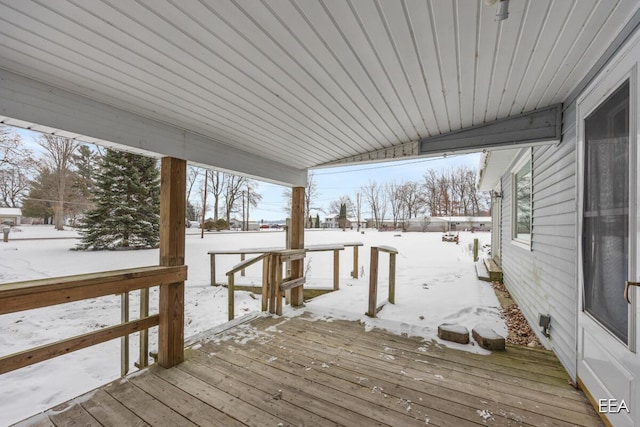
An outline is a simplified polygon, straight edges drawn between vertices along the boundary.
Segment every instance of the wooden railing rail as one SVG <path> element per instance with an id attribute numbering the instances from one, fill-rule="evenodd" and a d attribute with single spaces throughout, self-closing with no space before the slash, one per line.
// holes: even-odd
<path id="1" fill-rule="evenodd" d="M 246 268 L 262 260 L 264 264 L 263 267 L 263 276 L 266 269 L 269 253 L 264 253 L 248 260 L 244 260 L 234 266 L 231 270 L 226 273 L 228 285 L 228 320 L 230 321 L 234 319 L 235 315 L 235 273 L 242 271 Z M 263 308 L 264 306 L 264 300 L 263 302 Z M 264 279 L 263 284 L 264 286 Z"/>
<path id="2" fill-rule="evenodd" d="M 122 294 L 130 291 L 147 289 L 156 286 L 165 286 L 185 281 L 187 276 L 187 267 L 182 265 L 168 267 L 156 266 L 44 279 L 12 283 L 0 285 L 0 315 L 65 303 L 95 298 L 115 294 Z M 160 324 L 159 315 L 152 315 L 105 328 L 85 334 L 6 356 L 0 357 L 0 374 L 8 372 L 84 348 L 151 328 Z"/>
<path id="3" fill-rule="evenodd" d="M 282 293 L 286 290 L 292 289 L 303 285 L 305 281 L 304 277 L 298 278 L 294 278 L 288 277 L 283 279 L 283 265 L 287 262 L 303 259 L 306 255 L 307 249 L 285 249 L 264 253 L 248 260 L 243 261 L 237 264 L 230 270 L 226 273 L 228 284 L 228 321 L 235 319 L 235 274 L 240 271 L 262 260 L 263 264 L 262 293 L 262 311 L 267 311 L 278 314 L 282 314 Z"/>
<path id="4" fill-rule="evenodd" d="M 353 247 L 353 269 L 351 272 L 351 278 L 358 278 L 358 252 L 359 247 L 363 246 L 363 242 L 348 242 L 348 243 L 313 245 L 306 246 L 305 248 L 309 252 L 334 251 L 334 268 L 333 283 L 335 291 L 339 289 L 339 252 L 348 247 Z M 284 250 L 282 247 L 266 247 L 264 248 L 250 248 L 227 250 L 213 250 L 208 252 L 210 259 L 210 284 L 215 287 L 216 283 L 216 255 L 240 255 L 240 260 L 244 262 L 246 255 L 257 254 L 263 254 L 271 252 L 276 252 Z M 244 276 L 244 268 L 240 270 L 241 276 Z"/>
<path id="5" fill-rule="evenodd" d="M 182 281 L 186 279 L 187 266 L 174 266 L 170 267 L 150 266 L 129 269 L 35 280 L 4 284 L 0 285 L 0 315 L 21 311 L 88 299 Z"/>
<path id="6" fill-rule="evenodd" d="M 398 250 L 392 247 L 386 246 L 371 246 L 370 271 L 369 296 L 367 316 L 371 317 L 375 317 L 377 313 L 381 310 L 383 306 L 387 303 L 395 304 L 395 283 L 396 255 L 398 254 Z M 377 306 L 377 299 L 378 271 L 379 252 L 384 252 L 389 253 L 389 289 L 388 300 Z"/>

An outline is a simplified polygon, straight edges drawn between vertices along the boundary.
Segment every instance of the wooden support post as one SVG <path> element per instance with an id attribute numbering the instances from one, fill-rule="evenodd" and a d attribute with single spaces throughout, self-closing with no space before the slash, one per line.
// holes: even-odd
<path id="1" fill-rule="evenodd" d="M 228 320 L 230 321 L 234 319 L 234 304 L 235 306 L 234 297 L 234 274 L 230 274 L 227 276 L 228 280 Z"/>
<path id="2" fill-rule="evenodd" d="M 277 273 L 276 273 L 278 261 L 278 255 L 273 253 L 269 255 L 269 276 L 268 280 L 269 298 L 269 313 L 276 314 L 276 289 Z"/>
<path id="3" fill-rule="evenodd" d="M 125 377 L 128 372 L 129 368 L 129 335 L 125 335 L 121 337 L 121 377 Z M 129 292 L 125 292 L 121 294 L 121 323 L 125 323 L 129 322 Z"/>
<path id="4" fill-rule="evenodd" d="M 245 261 L 246 255 L 247 254 L 241 253 L 241 262 L 244 261 Z M 245 277 L 245 269 L 242 269 L 240 273 L 241 273 L 241 276 Z"/>
<path id="5" fill-rule="evenodd" d="M 395 278 L 396 268 L 396 253 L 389 253 L 389 293 L 388 300 L 390 304 L 395 304 L 395 286 L 396 282 Z"/>
<path id="6" fill-rule="evenodd" d="M 378 268 L 378 255 L 379 253 L 376 247 L 371 247 L 370 268 L 369 298 L 368 310 L 366 314 L 370 317 L 375 317 L 376 313 L 377 301 L 377 290 Z"/>
<path id="7" fill-rule="evenodd" d="M 270 255 L 263 258 L 262 264 L 263 262 L 262 283 L 262 292 L 261 311 L 265 312 L 268 308 L 269 290 L 269 265 Z"/>
<path id="8" fill-rule="evenodd" d="M 353 245 L 353 269 L 351 274 L 352 278 L 357 279 L 358 279 L 359 275 L 358 274 L 358 254 L 359 250 L 357 245 Z"/>
<path id="9" fill-rule="evenodd" d="M 276 278 L 275 282 L 276 294 L 276 315 L 282 315 L 283 301 L 283 293 L 281 287 L 283 280 L 283 276 L 282 272 L 283 266 L 279 256 L 278 255 L 276 262 Z"/>
<path id="10" fill-rule="evenodd" d="M 478 260 L 478 240 L 476 237 L 473 242 L 473 258 L 474 262 L 477 262 Z"/>
<path id="11" fill-rule="evenodd" d="M 335 290 L 339 290 L 339 250 L 334 250 L 333 253 L 334 267 L 333 274 L 334 272 L 333 281 L 333 289 Z"/>
<path id="12" fill-rule="evenodd" d="M 292 191 L 291 233 L 290 235 L 291 243 L 291 249 L 300 249 L 304 248 L 304 205 L 305 187 L 294 187 Z M 300 259 L 291 262 L 291 279 L 303 277 L 304 267 L 304 259 Z M 291 292 L 291 305 L 295 307 L 303 305 L 303 286 L 295 287 Z"/>
<path id="13" fill-rule="evenodd" d="M 140 370 L 148 366 L 148 359 L 149 355 L 148 344 L 149 331 L 146 329 L 139 332 L 139 360 L 136 365 Z M 140 290 L 140 311 L 139 318 L 144 318 L 149 316 L 149 288 L 145 288 Z"/>
<path id="14" fill-rule="evenodd" d="M 211 280 L 211 286 L 215 286 L 216 285 L 215 280 L 216 273 L 215 264 L 215 254 L 210 254 L 210 260 Z"/>
<path id="15" fill-rule="evenodd" d="M 169 157 L 164 157 L 161 163 L 160 229 L 160 266 L 173 266 L 184 265 L 185 251 L 186 161 Z M 161 366 L 167 368 L 177 365 L 184 360 L 184 281 L 160 286 L 159 306 L 158 353 L 158 361 Z"/>

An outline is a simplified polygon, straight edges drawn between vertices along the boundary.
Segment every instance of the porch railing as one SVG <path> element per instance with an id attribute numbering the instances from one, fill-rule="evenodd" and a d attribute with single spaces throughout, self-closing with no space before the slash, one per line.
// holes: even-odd
<path id="1" fill-rule="evenodd" d="M 150 287 L 170 285 L 186 281 L 187 275 L 187 265 L 178 266 L 154 266 L 53 278 L 12 283 L 0 285 L 0 315 L 117 294 L 125 295 L 129 292 L 137 290 L 146 291 Z M 160 324 L 159 314 L 149 316 L 142 312 L 139 320 L 125 321 L 119 324 L 24 351 L 0 357 L 0 375 L 8 372 L 114 339 L 124 337 L 137 332 L 145 331 Z"/>
<path id="2" fill-rule="evenodd" d="M 377 246 L 371 247 L 370 270 L 369 296 L 367 316 L 371 317 L 375 317 L 378 312 L 388 303 L 395 304 L 395 283 L 396 255 L 398 254 L 398 250 L 392 247 L 386 246 Z M 388 299 L 379 305 L 377 304 L 378 284 L 378 278 L 379 256 L 379 252 L 385 252 L 389 254 L 389 274 Z"/>

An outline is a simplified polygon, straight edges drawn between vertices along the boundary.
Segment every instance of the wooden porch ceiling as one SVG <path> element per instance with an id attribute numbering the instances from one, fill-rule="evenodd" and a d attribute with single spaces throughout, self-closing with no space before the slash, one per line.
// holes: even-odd
<path id="1" fill-rule="evenodd" d="M 200 342 L 189 350 L 185 362 L 171 369 L 153 368 L 124 380 L 120 380 L 26 421 L 25 425 L 226 425 L 339 425 L 354 426 L 371 425 L 462 426 L 467 425 L 600 426 L 600 420 L 582 393 L 568 385 L 568 377 L 552 352 L 512 346 L 487 356 L 455 350 L 378 330 L 364 333 L 362 324 L 345 321 L 310 321 L 307 316 L 292 318 L 261 317 Z"/>
<path id="2" fill-rule="evenodd" d="M 639 24 L 637 0 L 597 1 L 512 0 L 508 20 L 495 22 L 496 10 L 480 0 L 249 1 L 215 0 L 180 2 L 169 0 L 114 1 L 110 0 L 60 0 L 56 2 L 0 0 L 0 122 L 172 156 L 281 183 L 300 184 L 306 169 L 325 165 L 417 156 L 429 152 L 429 138 L 565 102 L 620 35 Z M 446 144 L 435 151 L 447 152 L 469 148 Z"/>

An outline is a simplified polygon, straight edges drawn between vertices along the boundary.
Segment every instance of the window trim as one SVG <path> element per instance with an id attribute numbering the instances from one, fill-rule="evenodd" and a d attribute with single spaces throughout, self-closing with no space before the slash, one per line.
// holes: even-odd
<path id="1" fill-rule="evenodd" d="M 511 209 L 512 220 L 511 229 L 511 243 L 524 249 L 532 250 L 533 222 L 533 161 L 532 148 L 528 148 L 520 157 L 511 170 L 511 188 L 512 186 Z M 528 240 L 516 238 L 517 234 L 516 230 L 517 224 L 517 202 L 516 179 L 517 175 L 528 163 L 531 175 L 530 190 L 530 211 L 529 209 L 530 223 L 529 238 Z"/>

